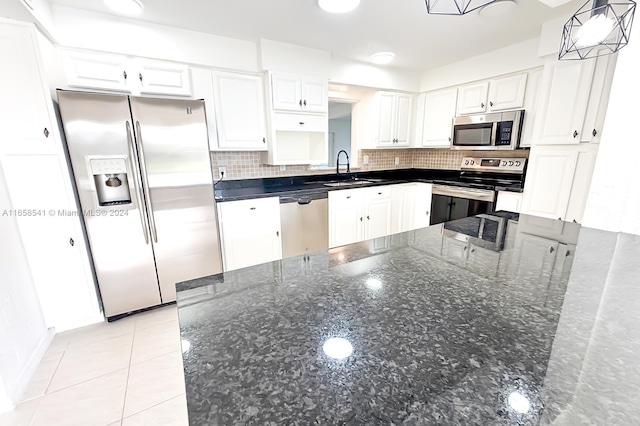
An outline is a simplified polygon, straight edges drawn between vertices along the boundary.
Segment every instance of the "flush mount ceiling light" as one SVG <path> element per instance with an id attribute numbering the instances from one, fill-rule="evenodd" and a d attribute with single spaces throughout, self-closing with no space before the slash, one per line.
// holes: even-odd
<path id="1" fill-rule="evenodd" d="M 374 63 L 381 65 L 389 64 L 395 58 L 395 54 L 391 52 L 380 52 L 375 54 L 371 56 L 371 58 Z"/>
<path id="2" fill-rule="evenodd" d="M 115 12 L 119 14 L 126 15 L 137 15 L 141 14 L 143 10 L 143 6 L 141 2 L 137 0 L 104 0 L 104 4 L 109 8 Z"/>
<path id="3" fill-rule="evenodd" d="M 508 14 L 515 9 L 517 3 L 513 0 L 498 0 L 482 7 L 479 11 L 479 15 L 485 18 L 491 18 L 504 16 Z"/>
<path id="4" fill-rule="evenodd" d="M 463 15 L 500 0 L 426 0 L 427 11 L 429 14 L 452 15 Z"/>
<path id="5" fill-rule="evenodd" d="M 559 55 L 559 59 L 585 59 L 615 53 L 628 43 L 636 5 L 635 1 L 630 0 L 609 2 L 605 0 L 590 0 L 581 7 L 564 26 Z"/>
<path id="6" fill-rule="evenodd" d="M 360 3 L 360 0 L 318 0 L 319 7 L 325 11 L 331 13 L 346 13 L 351 11 L 357 7 Z"/>

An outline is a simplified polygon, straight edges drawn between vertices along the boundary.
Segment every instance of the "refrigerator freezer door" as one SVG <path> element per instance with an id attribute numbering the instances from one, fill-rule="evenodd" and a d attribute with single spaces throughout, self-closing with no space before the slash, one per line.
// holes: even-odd
<path id="1" fill-rule="evenodd" d="M 134 120 L 144 182 L 146 189 L 151 232 L 161 292 L 162 303 L 176 300 L 175 283 L 222 272 L 222 266 L 217 223 L 204 102 L 145 98 L 131 98 L 131 107 Z"/>
<path id="2" fill-rule="evenodd" d="M 58 99 L 74 176 L 76 182 L 105 313 L 108 317 L 161 304 L 152 246 L 148 236 L 146 214 L 142 200 L 138 166 L 132 148 L 133 140 L 132 133 L 128 133 L 127 124 L 132 127 L 128 97 L 77 92 L 58 91 Z M 121 168 L 121 159 L 125 160 L 127 181 L 131 196 L 129 202 L 119 205 L 99 206 L 96 185 L 100 180 L 94 177 L 94 173 L 104 172 L 106 177 L 112 171 L 105 168 L 109 163 Z"/>

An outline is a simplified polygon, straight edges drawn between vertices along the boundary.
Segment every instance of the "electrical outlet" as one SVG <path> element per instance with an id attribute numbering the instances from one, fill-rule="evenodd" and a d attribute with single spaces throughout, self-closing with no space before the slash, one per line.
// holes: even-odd
<path id="1" fill-rule="evenodd" d="M 286 170 L 286 166 L 284 165 L 280 165 L 280 171 L 284 171 Z"/>
<path id="2" fill-rule="evenodd" d="M 396 166 L 400 164 L 400 159 L 399 157 L 395 157 L 395 164 Z"/>
<path id="3" fill-rule="evenodd" d="M 368 165 L 369 163 L 369 157 L 368 155 L 364 155 L 363 162 L 364 165 Z"/>
<path id="4" fill-rule="evenodd" d="M 219 167 L 219 178 L 222 178 L 227 175 L 226 168 L 227 167 Z"/>

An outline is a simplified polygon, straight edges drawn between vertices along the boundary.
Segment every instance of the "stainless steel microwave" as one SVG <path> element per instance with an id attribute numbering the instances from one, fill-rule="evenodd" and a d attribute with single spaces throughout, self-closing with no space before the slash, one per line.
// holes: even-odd
<path id="1" fill-rule="evenodd" d="M 524 110 L 518 110 L 504 112 L 463 116 L 454 118 L 453 123 L 453 135 L 451 149 L 462 150 L 510 150 L 517 149 L 519 146 L 524 116 Z"/>

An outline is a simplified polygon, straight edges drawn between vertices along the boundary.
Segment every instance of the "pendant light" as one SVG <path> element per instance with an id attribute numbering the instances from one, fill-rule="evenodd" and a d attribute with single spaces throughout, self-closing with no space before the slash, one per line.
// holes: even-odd
<path id="1" fill-rule="evenodd" d="M 614 1 L 610 3 L 608 0 L 590 0 L 581 7 L 564 26 L 559 55 L 559 59 L 585 59 L 615 53 L 628 43 L 636 5 L 635 1 L 629 0 Z"/>
<path id="2" fill-rule="evenodd" d="M 426 0 L 427 13 L 431 14 L 450 15 L 463 15 L 500 0 Z"/>

